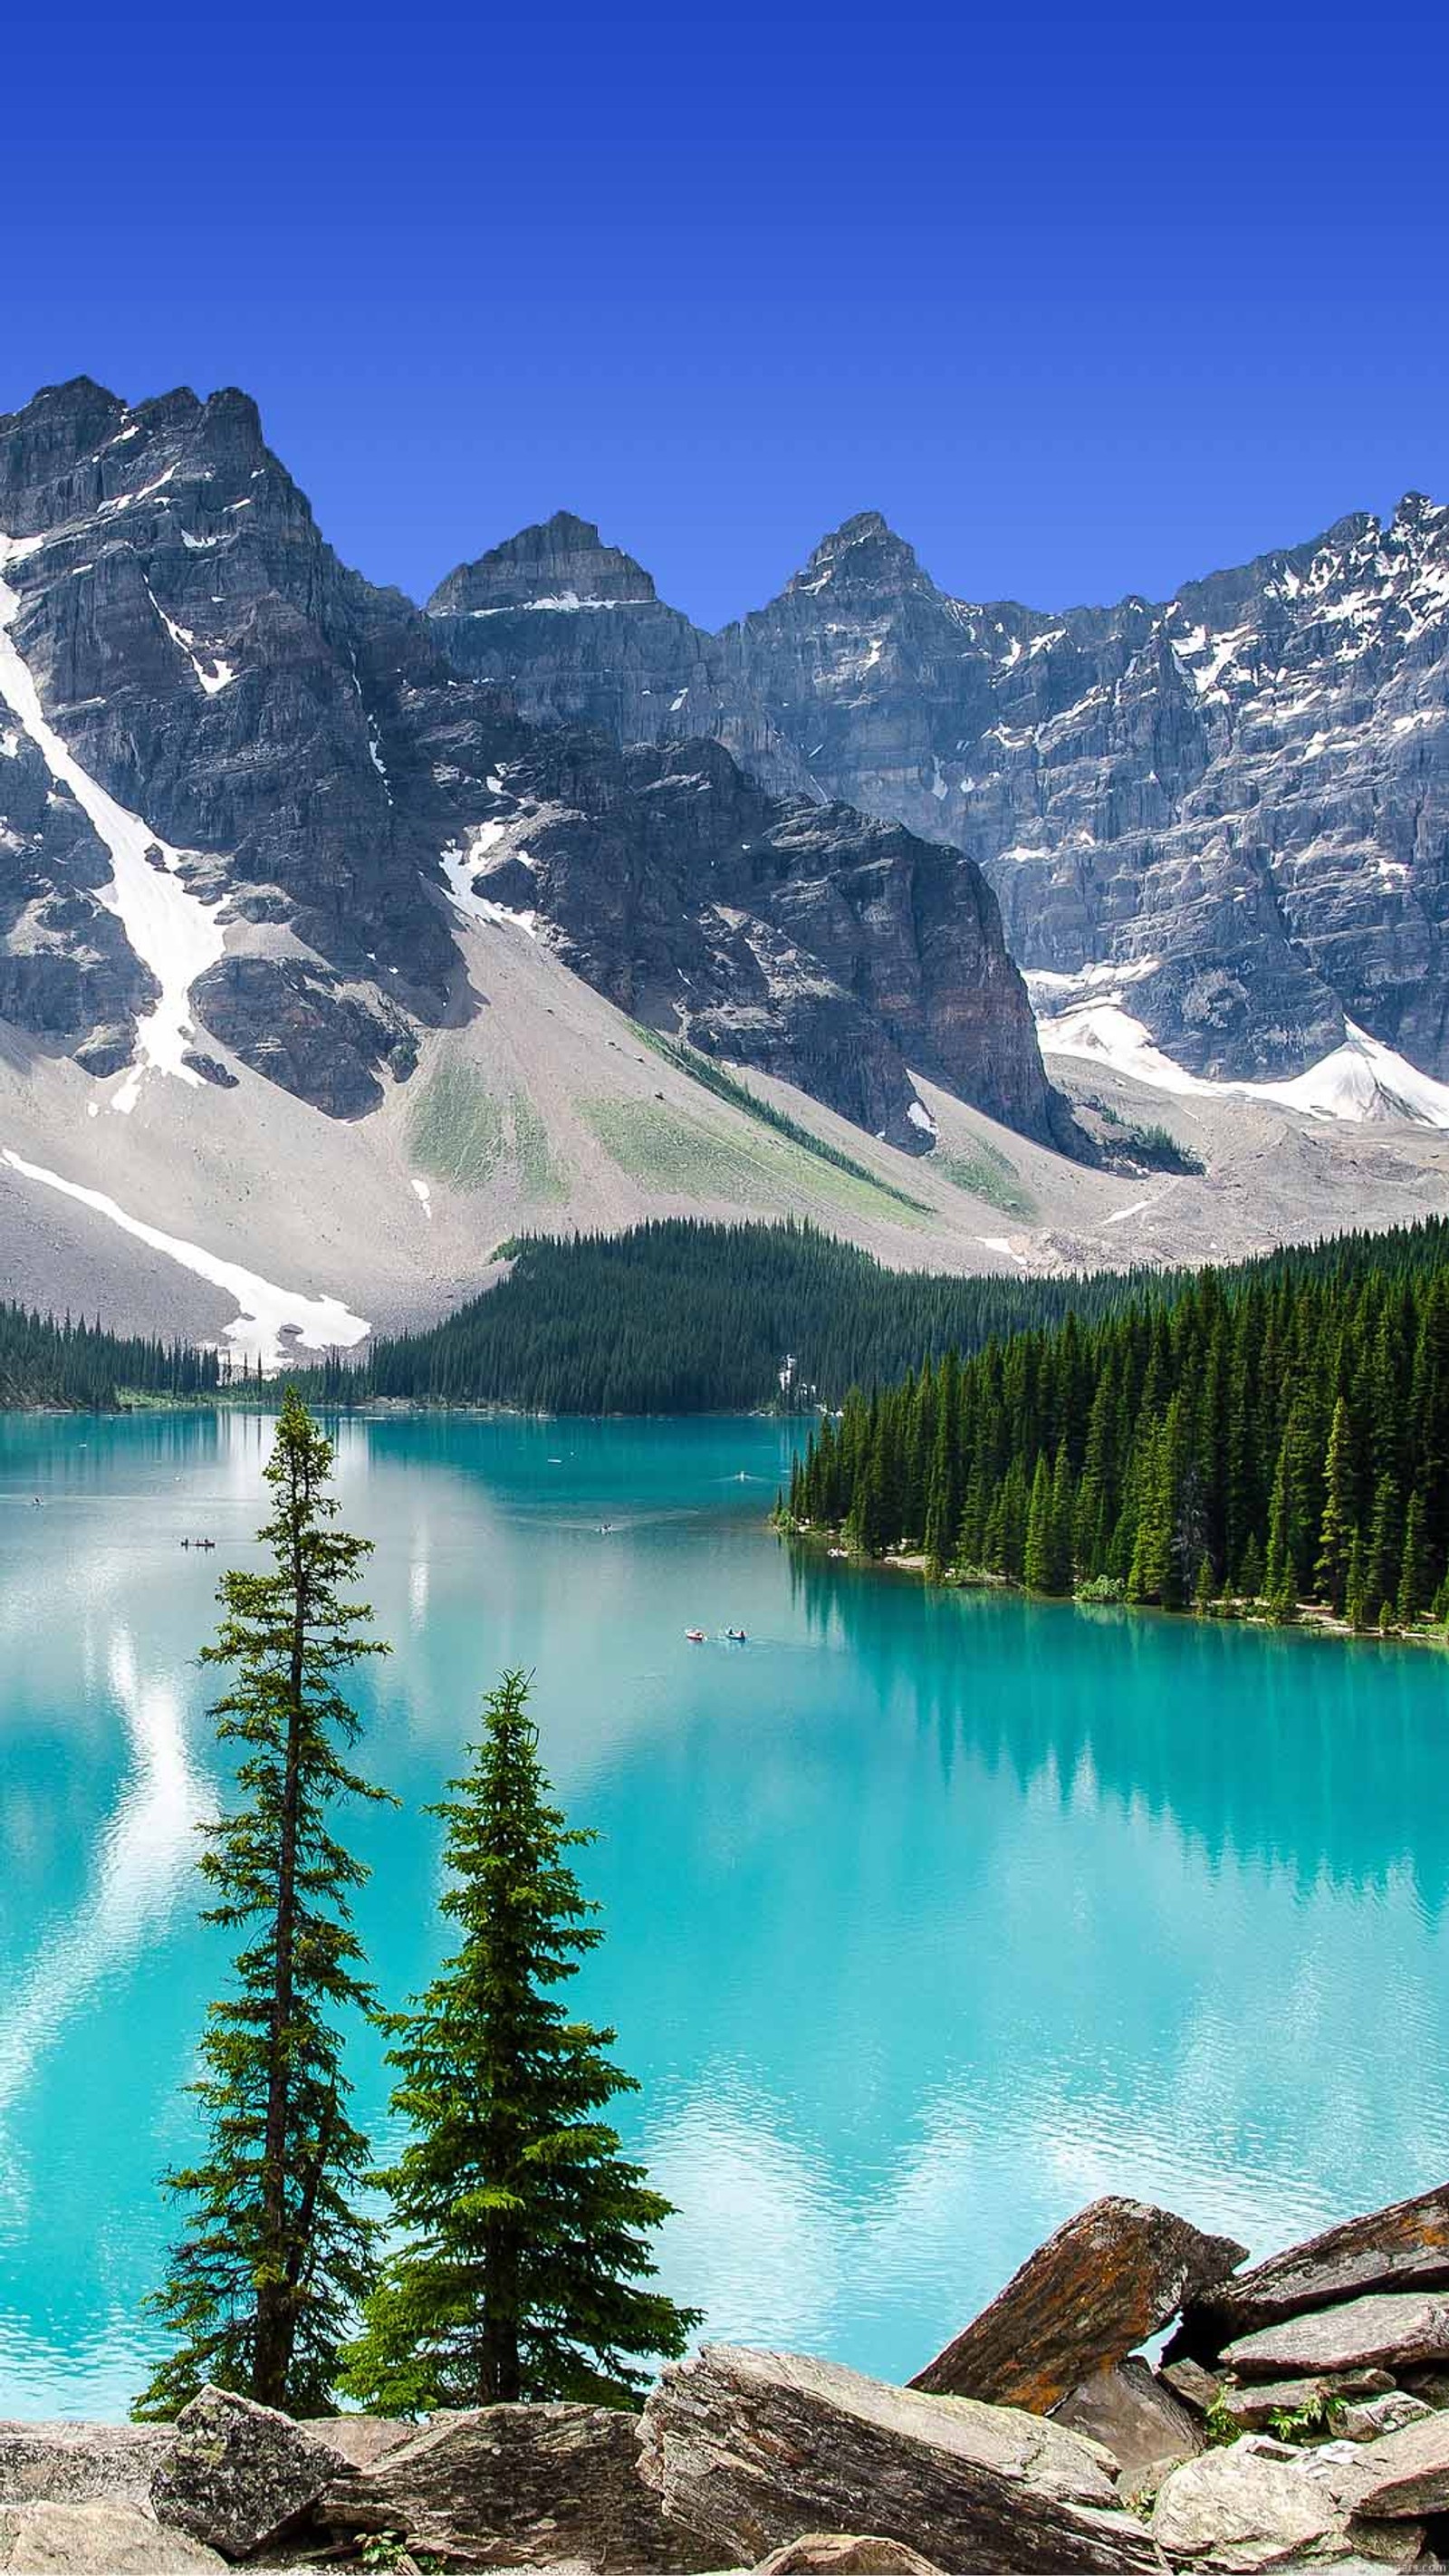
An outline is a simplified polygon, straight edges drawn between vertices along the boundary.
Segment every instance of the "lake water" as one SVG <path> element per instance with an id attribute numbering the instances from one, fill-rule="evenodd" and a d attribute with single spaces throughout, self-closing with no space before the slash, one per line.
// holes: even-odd
<path id="1" fill-rule="evenodd" d="M 416 1989 L 437 1957 L 438 1828 L 420 1810 L 457 1762 L 482 1690 L 505 1664 L 533 1666 L 544 1753 L 563 1801 L 602 1836 L 582 1867 L 608 1931 L 581 1984 L 584 2007 L 618 2025 L 620 2059 L 643 2080 L 623 2125 L 680 2211 L 661 2247 L 666 2285 L 707 2312 L 713 2334 L 823 2352 L 890 2377 L 919 2366 L 1061 2217 L 1106 2189 L 1158 2197 L 1265 2250 L 1318 2222 L 1449 2176 L 1449 1820 L 1443 1786 L 1449 1668 L 1434 1654 L 923 1590 L 909 1580 L 792 1558 L 762 1526 L 794 1434 L 768 1422 L 556 1424 L 397 1420 L 339 1430 L 344 1520 L 378 1542 L 368 1589 L 396 1653 L 368 1679 L 366 1765 L 405 1801 L 356 1832 L 375 1873 L 359 1911 L 385 1999 Z M 215 1680 L 196 1665 L 222 1564 L 253 1561 L 268 1423 L 202 1413 L 115 1422 L 0 1416 L 0 2415 L 119 2414 L 146 2375 L 156 2336 L 138 2311 L 175 2223 L 156 2179 L 192 2142 L 185 2084 L 225 1951 L 195 1924 L 194 1828 L 222 1778 L 205 1713 Z M 386 2145 L 386 2085 L 375 2044 L 356 2050 L 362 2117 Z M 734 1623 L 750 1642 L 690 1646 L 683 1630 Z M 187 1532 L 214 1535 L 215 1556 L 182 1552 Z"/>

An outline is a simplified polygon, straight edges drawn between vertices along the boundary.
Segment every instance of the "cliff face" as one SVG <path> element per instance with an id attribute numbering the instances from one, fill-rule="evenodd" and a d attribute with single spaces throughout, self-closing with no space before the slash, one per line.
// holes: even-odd
<path id="1" fill-rule="evenodd" d="M 770 719 L 711 638 L 657 598 L 652 578 L 629 555 L 601 543 L 597 526 L 561 512 L 544 525 L 532 527 L 446 578 L 428 602 L 427 613 L 448 660 L 467 676 L 505 687 L 523 716 L 545 723 L 575 723 L 599 728 L 620 744 L 716 739 L 767 788 L 819 798 L 808 765 Z"/>
<path id="2" fill-rule="evenodd" d="M 133 1097 L 141 1078 L 234 1082 L 233 1058 L 335 1117 L 363 1114 L 414 1067 L 419 1033 L 476 1009 L 452 933 L 459 914 L 494 922 L 516 911 L 589 982 L 655 1025 L 781 1074 L 880 1133 L 920 1145 L 909 1062 L 1035 1135 L 1051 1134 L 1055 1115 L 1021 982 L 1005 953 L 996 903 L 970 860 L 809 797 L 779 798 L 745 779 L 725 748 L 697 742 L 625 757 L 599 733 L 540 731 L 499 689 L 457 676 L 439 638 L 498 633 L 518 613 L 560 638 L 620 620 L 646 640 L 639 663 L 609 682 L 616 721 L 684 623 L 654 600 L 648 579 L 580 522 L 557 521 L 454 578 L 447 613 L 431 619 L 340 565 L 241 393 L 173 394 L 134 409 L 83 379 L 0 421 L 0 1015 Z M 540 605 L 588 595 L 593 611 Z"/>
<path id="3" fill-rule="evenodd" d="M 1410 494 L 1387 524 L 1360 513 L 1312 541 L 1185 585 L 1173 600 L 1045 612 L 1013 602 L 969 603 L 943 593 L 878 514 L 863 514 L 830 535 L 776 599 L 715 639 L 671 626 L 670 658 L 647 690 L 623 682 L 628 657 L 614 619 L 673 614 L 640 602 L 609 617 L 530 613 L 517 604 L 527 565 L 507 547 L 515 579 L 504 667 L 533 713 L 570 713 L 585 701 L 620 741 L 669 738 L 673 697 L 695 667 L 708 672 L 689 725 L 731 743 L 745 764 L 778 776 L 781 744 L 818 793 L 952 844 L 977 860 L 999 895 L 1010 948 L 1053 1011 L 1090 1001 L 1121 1007 L 1189 1073 L 1258 1080 L 1296 1073 L 1341 1043 L 1348 1020 L 1434 1076 L 1449 1070 L 1449 512 Z M 617 558 L 575 521 L 578 597 Z M 445 619 L 445 647 L 463 661 L 465 646 Z"/>

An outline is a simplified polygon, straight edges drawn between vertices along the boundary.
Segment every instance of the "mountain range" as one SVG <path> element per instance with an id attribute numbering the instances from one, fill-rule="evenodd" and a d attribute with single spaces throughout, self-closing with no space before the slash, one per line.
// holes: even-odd
<path id="1" fill-rule="evenodd" d="M 173 1321 L 275 1357 L 279 1335 L 345 1341 L 477 1287 L 503 1234 L 519 1225 L 613 1223 L 660 1209 L 802 1210 L 907 1262 L 1056 1264 L 1109 1258 L 1144 1076 L 1194 1135 L 1167 1234 L 1138 1228 L 1133 1250 L 1243 1249 L 1339 1199 L 1353 1217 L 1412 1213 L 1437 1183 L 1445 1033 L 1436 890 L 1445 880 L 1443 745 L 1449 518 L 1423 502 L 1186 590 L 1170 605 L 1047 613 L 949 600 L 878 517 L 849 521 L 770 605 L 714 638 L 659 600 L 645 571 L 566 514 L 458 568 L 422 610 L 339 562 L 243 393 L 174 393 L 135 406 L 82 378 L 0 420 L 0 1187 L 7 1293 L 107 1306 L 121 1324 Z M 1345 1152 L 1309 1124 L 1323 1107 L 1414 1122 Z M 1270 1138 L 1281 1168 L 1249 1200 L 1231 1174 Z"/>

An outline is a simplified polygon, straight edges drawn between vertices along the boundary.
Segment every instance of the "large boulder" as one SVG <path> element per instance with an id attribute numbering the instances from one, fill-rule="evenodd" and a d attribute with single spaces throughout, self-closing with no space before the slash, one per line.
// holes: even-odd
<path id="1" fill-rule="evenodd" d="M 1358 2456 L 1361 2470 L 1367 2482 L 1358 2498 L 1360 2511 L 1392 2519 L 1449 2513 L 1449 2415 L 1429 2411 L 1367 2443 Z"/>
<path id="2" fill-rule="evenodd" d="M 1381 2394 L 1357 2400 L 1341 2401 L 1335 2416 L 1335 2428 L 1342 2438 L 1357 2441 L 1373 2441 L 1432 2415 L 1434 2410 L 1421 2399 L 1405 2391 L 1393 2389 Z"/>
<path id="3" fill-rule="evenodd" d="M 175 2438 L 169 2426 L 121 2426 L 68 2422 L 0 2423 L 0 2502 L 42 2501 L 75 2504 L 97 2501 L 147 2504 L 153 2475 L 169 2455 Z"/>
<path id="4" fill-rule="evenodd" d="M 1449 2296 L 1388 2292 L 1358 2298 L 1337 2307 L 1316 2310 L 1236 2339 L 1223 2350 L 1223 2363 L 1247 2380 L 1375 2367 L 1392 2372 L 1405 2365 L 1449 2359 Z"/>
<path id="5" fill-rule="evenodd" d="M 316 2501 L 331 2484 L 352 2474 L 349 2462 L 286 2415 L 234 2393 L 206 2385 L 176 2419 L 174 2446 L 153 2477 L 150 2500 L 158 2518 L 235 2560 L 264 2547 Z"/>
<path id="6" fill-rule="evenodd" d="M 414 2552 L 455 2553 L 477 2565 L 562 2567 L 581 2562 L 606 2576 L 633 2571 L 685 2571 L 713 2565 L 683 2532 L 671 2528 L 638 2473 L 639 2419 L 621 2410 L 562 2403 L 495 2406 L 439 2416 L 368 2470 L 331 2487 L 319 2506 L 319 2518 L 341 2537 L 401 2532 Z"/>
<path id="7" fill-rule="evenodd" d="M 1098 2370 L 1118 2363 L 1172 2318 L 1183 2304 L 1228 2274 L 1246 2251 L 1230 2239 L 1206 2235 L 1190 2222 L 1160 2207 L 1110 2195 L 1086 2206 L 1038 2248 L 985 2310 L 910 2383 L 915 2389 L 1047 2412 Z"/>
<path id="8" fill-rule="evenodd" d="M 142 2505 L 127 2501 L 35 2502 L 0 2505 L 0 2570 L 7 2576 L 223 2576 L 224 2560 L 178 2531 L 164 2529 Z"/>
<path id="9" fill-rule="evenodd" d="M 1096 2373 L 1053 2410 L 1052 2419 L 1104 2445 L 1118 2462 L 1123 2487 L 1129 2492 L 1162 2463 L 1193 2457 L 1204 2447 L 1203 2421 L 1168 2388 L 1164 2387 L 1146 2361 L 1135 2355 L 1115 2367 Z"/>
<path id="10" fill-rule="evenodd" d="M 1388 2567 L 1408 2567 L 1423 2545 L 1423 2527 L 1413 2522 L 1367 2521 L 1356 2510 L 1364 2482 L 1350 2445 L 1330 2445 L 1314 2453 L 1249 2434 L 1228 2448 L 1213 2449 L 1171 2471 L 1158 2490 L 1151 2521 L 1152 2535 L 1172 2564 L 1248 2576 L 1248 2571 L 1308 2563 L 1345 2569 L 1361 2560 Z"/>
<path id="11" fill-rule="evenodd" d="M 713 2568 L 750 2563 L 813 2532 L 870 2533 L 901 2542 L 947 2569 L 1149 2571 L 1160 2565 L 1142 2525 L 1119 2509 L 1111 2454 L 1066 2428 L 1018 2410 L 936 2399 L 875 2382 L 841 2366 L 797 2356 L 715 2346 L 666 2371 L 645 2405 L 641 2431 L 640 2469 L 671 2520 L 693 2535 Z"/>
<path id="12" fill-rule="evenodd" d="M 1447 2186 L 1345 2222 L 1193 2294 L 1185 2308 L 1183 2346 L 1201 2356 L 1233 2338 L 1317 2307 L 1337 2305 L 1367 2293 L 1394 2290 L 1449 2288 L 1449 2190 Z"/>

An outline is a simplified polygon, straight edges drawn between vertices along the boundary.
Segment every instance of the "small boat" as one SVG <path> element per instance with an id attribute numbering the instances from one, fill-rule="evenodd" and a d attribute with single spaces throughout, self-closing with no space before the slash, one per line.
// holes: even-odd
<path id="1" fill-rule="evenodd" d="M 686 1641 L 700 1643 L 706 1642 L 705 1632 L 693 1627 L 685 1631 Z"/>
<path id="2" fill-rule="evenodd" d="M 747 1642 L 747 1633 L 742 1628 L 728 1627 L 725 1633 L 727 1640 L 733 1642 Z"/>

